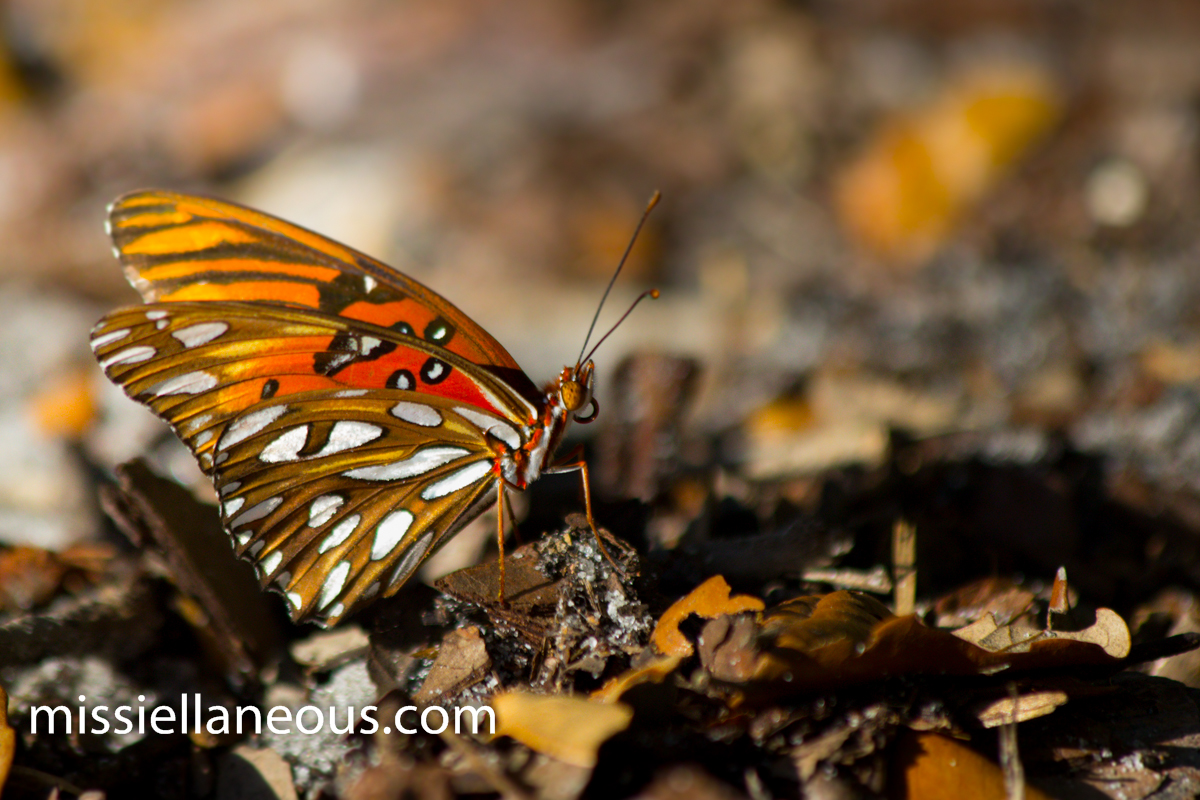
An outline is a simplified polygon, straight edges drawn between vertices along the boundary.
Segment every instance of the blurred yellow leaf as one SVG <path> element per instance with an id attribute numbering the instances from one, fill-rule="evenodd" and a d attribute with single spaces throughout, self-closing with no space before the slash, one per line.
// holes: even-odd
<path id="1" fill-rule="evenodd" d="M 1051 74 L 1035 63 L 1002 62 L 974 66 L 953 79 L 930 106 L 886 120 L 859 158 L 842 171 L 835 183 L 835 202 L 843 225 L 860 244 L 884 257 L 900 262 L 915 263 L 929 257 L 948 235 L 962 213 L 996 183 L 1027 150 L 1053 127 L 1061 113 L 1062 102 Z"/>
<path id="2" fill-rule="evenodd" d="M 92 423 L 96 414 L 96 385 L 93 370 L 81 370 L 59 376 L 32 398 L 31 409 L 40 430 L 45 434 L 69 439 L 78 439 Z"/>
<path id="3" fill-rule="evenodd" d="M 613 735 L 627 728 L 634 713 L 629 706 L 619 703 L 606 703 L 578 697 L 537 695 L 520 691 L 509 691 L 493 696 L 491 705 L 497 716 L 497 734 L 510 736 L 534 750 L 566 763 L 584 767 L 594 766 L 600 746 Z"/>
<path id="4" fill-rule="evenodd" d="M 1006 790 L 1003 773 L 999 766 L 965 745 L 940 734 L 909 732 L 900 738 L 894 762 L 897 773 L 891 783 L 897 787 L 896 797 L 926 800 L 957 800 L 962 797 L 977 800 L 1005 800 L 1011 796 Z M 1027 783 L 1023 788 L 1025 800 L 1050 800 L 1049 796 Z"/>
<path id="5" fill-rule="evenodd" d="M 13 761 L 16 739 L 14 730 L 9 726 L 7 716 L 8 699 L 6 691 L 0 685 L 0 793 L 6 783 Z"/>

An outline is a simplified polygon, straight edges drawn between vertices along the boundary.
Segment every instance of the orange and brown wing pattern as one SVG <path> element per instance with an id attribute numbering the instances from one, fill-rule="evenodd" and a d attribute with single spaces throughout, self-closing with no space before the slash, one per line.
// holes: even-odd
<path id="1" fill-rule="evenodd" d="M 216 199 L 158 191 L 141 191 L 122 196 L 109 207 L 108 228 L 129 280 L 147 302 L 246 301 L 294 306 L 366 322 L 439 347 L 496 373 L 532 399 L 538 392 L 511 356 L 492 336 L 440 295 L 378 261 L 323 236 L 258 211 Z"/>
<path id="2" fill-rule="evenodd" d="M 106 314 L 93 330 L 91 344 L 103 371 L 133 399 L 145 405 L 170 424 L 192 449 L 206 472 L 214 466 L 214 446 L 233 418 L 262 406 L 265 401 L 306 392 L 325 391 L 331 405 L 370 389 L 388 390 L 397 400 L 409 395 L 424 402 L 437 398 L 462 408 L 464 414 L 503 421 L 501 440 L 520 442 L 520 433 L 537 417 L 539 409 L 497 377 L 438 347 L 382 328 L 296 308 L 247 303 L 151 303 Z"/>

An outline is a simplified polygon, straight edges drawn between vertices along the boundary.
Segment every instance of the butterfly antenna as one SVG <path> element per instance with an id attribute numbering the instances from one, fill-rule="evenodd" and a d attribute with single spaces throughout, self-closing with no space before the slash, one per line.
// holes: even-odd
<path id="1" fill-rule="evenodd" d="M 639 295 L 627 310 L 611 328 L 600 339 L 596 344 L 581 361 L 580 363 L 586 363 L 598 349 L 603 342 L 611 335 L 632 312 L 640 302 L 648 297 L 652 299 L 657 299 L 661 295 L 657 289 L 652 289 L 646 291 Z"/>
<path id="2" fill-rule="evenodd" d="M 648 217 L 661 198 L 661 193 L 656 190 L 650 199 L 637 226 L 603 295 L 585 338 L 576 367 L 578 369 L 586 360 L 583 355 L 587 348 L 588 343 L 598 321 L 599 315 L 608 296 L 627 260 Z M 634 307 L 643 298 L 650 293 L 645 293 L 634 302 Z M 632 310 L 632 306 L 621 319 L 625 318 Z M 657 297 L 656 289 L 653 296 Z M 595 353 L 595 347 L 591 352 Z"/>

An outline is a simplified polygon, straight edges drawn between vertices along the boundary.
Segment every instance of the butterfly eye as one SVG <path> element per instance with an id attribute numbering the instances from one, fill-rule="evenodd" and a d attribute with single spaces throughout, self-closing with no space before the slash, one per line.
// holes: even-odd
<path id="1" fill-rule="evenodd" d="M 588 394 L 583 385 L 575 380 L 564 380 L 560 389 L 560 395 L 563 403 L 567 411 L 574 412 L 582 408 L 588 401 Z"/>
<path id="2" fill-rule="evenodd" d="M 590 401 L 591 410 L 589 414 L 581 416 L 582 415 L 577 415 L 574 417 L 575 421 L 581 424 L 587 424 L 595 420 L 599 412 L 599 403 L 592 397 Z"/>

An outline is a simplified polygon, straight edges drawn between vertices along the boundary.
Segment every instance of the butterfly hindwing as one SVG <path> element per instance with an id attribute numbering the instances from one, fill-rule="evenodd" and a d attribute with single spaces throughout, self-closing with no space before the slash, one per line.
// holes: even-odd
<path id="1" fill-rule="evenodd" d="M 460 415 L 448 401 L 402 392 L 374 390 L 332 403 L 326 391 L 309 392 L 260 404 L 253 412 L 272 420 L 217 451 L 213 477 L 221 488 L 222 517 L 239 553 L 256 563 L 262 583 L 284 593 L 294 618 L 315 616 L 330 625 L 372 597 L 392 595 L 429 555 L 494 498 L 497 476 L 490 441 L 475 422 Z"/>
<path id="2" fill-rule="evenodd" d="M 291 305 L 373 324 L 439 347 L 495 372 L 528 397 L 535 398 L 538 392 L 511 356 L 492 336 L 440 295 L 378 261 L 320 235 L 258 211 L 225 201 L 161 191 L 141 191 L 122 196 L 109 207 L 109 230 L 129 280 L 147 302 L 236 301 Z"/>

